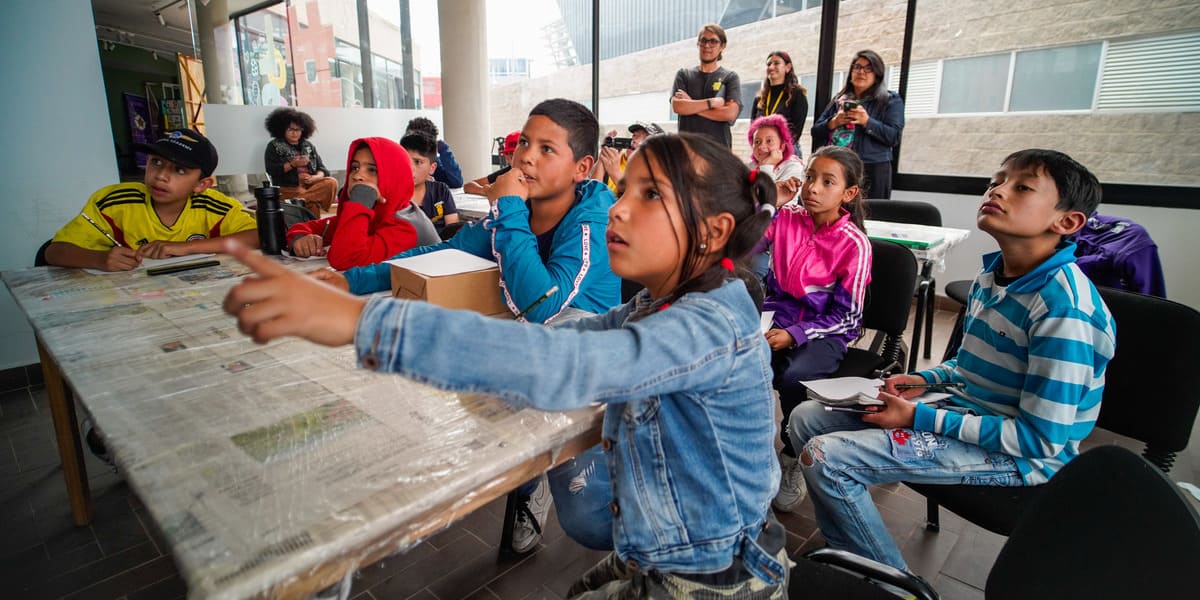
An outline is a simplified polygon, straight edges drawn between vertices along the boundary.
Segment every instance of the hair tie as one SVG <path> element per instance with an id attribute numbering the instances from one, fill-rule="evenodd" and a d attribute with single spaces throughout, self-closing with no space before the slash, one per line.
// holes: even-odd
<path id="1" fill-rule="evenodd" d="M 749 172 L 749 180 L 752 185 L 756 182 L 756 180 L 759 170 L 757 167 Z"/>
<path id="2" fill-rule="evenodd" d="M 719 262 L 720 266 L 732 273 L 734 270 L 734 262 L 728 257 L 724 257 Z"/>
<path id="3" fill-rule="evenodd" d="M 769 216 L 774 214 L 776 212 L 776 208 L 772 204 L 768 202 L 764 202 L 759 205 L 758 212 L 766 212 Z"/>

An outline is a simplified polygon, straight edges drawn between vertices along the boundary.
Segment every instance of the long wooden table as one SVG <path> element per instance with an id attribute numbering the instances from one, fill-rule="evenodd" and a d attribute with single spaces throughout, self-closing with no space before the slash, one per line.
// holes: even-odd
<path id="1" fill-rule="evenodd" d="M 491 397 L 443 392 L 397 377 L 357 369 L 352 348 L 330 349 L 290 338 L 259 347 L 237 331 L 235 322 L 220 310 L 224 294 L 248 270 L 225 257 L 220 266 L 153 278 L 143 271 L 93 276 L 78 270 L 38 268 L 3 273 L 4 281 L 31 322 L 37 336 L 74 521 L 81 526 L 91 522 L 91 505 L 71 391 L 100 427 L 122 473 L 165 535 L 192 597 L 303 597 L 343 580 L 347 573 L 404 549 L 599 441 L 601 410 L 593 406 L 564 414 L 515 409 Z M 310 270 L 324 263 L 279 259 L 290 268 Z"/>

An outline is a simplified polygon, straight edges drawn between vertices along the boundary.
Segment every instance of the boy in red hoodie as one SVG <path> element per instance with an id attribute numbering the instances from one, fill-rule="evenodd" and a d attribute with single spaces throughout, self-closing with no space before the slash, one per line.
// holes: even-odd
<path id="1" fill-rule="evenodd" d="M 287 233 L 288 246 L 293 255 L 300 257 L 327 255 L 330 266 L 339 270 L 380 262 L 398 253 L 416 247 L 417 235 L 414 225 L 397 217 L 396 213 L 410 204 L 413 188 L 410 157 L 399 144 L 385 137 L 359 138 L 350 144 L 347 163 L 347 180 L 341 191 L 336 216 L 295 224 Z"/>

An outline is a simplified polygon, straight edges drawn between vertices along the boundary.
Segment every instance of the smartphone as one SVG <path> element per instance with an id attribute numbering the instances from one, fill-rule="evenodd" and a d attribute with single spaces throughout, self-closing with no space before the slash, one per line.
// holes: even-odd
<path id="1" fill-rule="evenodd" d="M 494 184 L 497 178 L 507 173 L 512 169 L 511 165 L 507 165 L 502 168 L 494 172 L 487 175 L 487 180 L 489 184 Z"/>
<path id="2" fill-rule="evenodd" d="M 196 269 L 220 265 L 219 261 L 215 259 L 204 260 L 147 268 L 147 275 L 154 276 L 171 274 Z"/>
<path id="3" fill-rule="evenodd" d="M 857 101 L 852 100 L 848 100 L 843 103 L 843 111 L 848 112 L 859 107 L 860 103 Z"/>
<path id="4" fill-rule="evenodd" d="M 616 149 L 632 149 L 632 138 L 624 137 L 616 137 L 608 136 L 604 138 L 603 146 L 612 147 Z"/>

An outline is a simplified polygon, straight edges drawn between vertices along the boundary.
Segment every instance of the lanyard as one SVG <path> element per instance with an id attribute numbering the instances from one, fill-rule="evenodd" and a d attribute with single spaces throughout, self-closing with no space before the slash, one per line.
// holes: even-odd
<path id="1" fill-rule="evenodd" d="M 770 108 L 766 115 L 774 115 L 778 106 L 785 94 L 785 90 L 781 89 L 780 95 L 776 99 L 774 105 L 770 107 Z M 770 104 L 770 90 L 768 89 L 766 100 L 764 107 Z"/>

